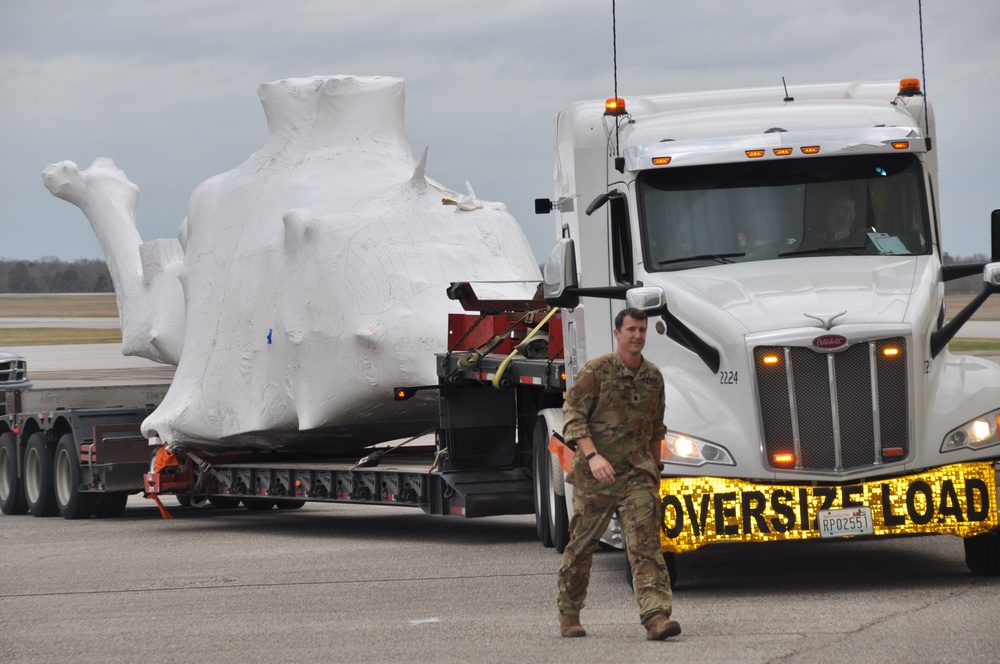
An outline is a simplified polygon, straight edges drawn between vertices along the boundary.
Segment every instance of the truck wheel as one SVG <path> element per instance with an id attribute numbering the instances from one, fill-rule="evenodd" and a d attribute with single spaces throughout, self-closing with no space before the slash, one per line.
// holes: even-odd
<path id="1" fill-rule="evenodd" d="M 102 518 L 116 518 L 121 516 L 125 510 L 129 496 L 129 492 L 109 492 L 107 493 L 99 494 L 94 507 L 94 512 L 97 517 Z"/>
<path id="2" fill-rule="evenodd" d="M 550 481 L 549 486 L 549 497 L 550 513 L 551 517 L 550 524 L 553 546 L 559 553 L 563 553 L 569 542 L 568 519 L 567 505 L 565 496 L 557 494 L 552 488 Z"/>
<path id="3" fill-rule="evenodd" d="M 275 502 L 273 499 L 261 498 L 245 498 L 241 500 L 246 508 L 251 511 L 268 511 L 275 507 Z"/>
<path id="4" fill-rule="evenodd" d="M 81 476 L 79 461 L 79 450 L 72 435 L 68 433 L 61 436 L 56 450 L 54 464 L 54 490 L 57 507 L 62 516 L 67 519 L 76 519 L 89 518 L 93 513 L 97 494 L 80 490 Z"/>
<path id="5" fill-rule="evenodd" d="M 548 500 L 549 492 L 548 452 L 547 448 L 548 440 L 547 436 L 548 430 L 544 417 L 538 417 L 533 432 L 533 452 L 532 456 L 534 480 L 534 499 L 536 530 L 539 541 L 546 547 L 553 547 L 549 521 L 549 504 Z"/>
<path id="6" fill-rule="evenodd" d="M 668 571 L 671 590 L 675 587 L 677 578 L 676 553 L 668 552 L 663 552 L 664 561 Z M 626 581 L 629 587 L 634 587 L 634 583 L 631 565 L 628 557 L 626 553 L 625 558 L 625 563 Z"/>
<path id="7" fill-rule="evenodd" d="M 29 510 L 24 497 L 23 487 L 18 477 L 17 454 L 17 437 L 11 432 L 0 434 L 0 511 L 8 515 L 15 515 L 24 514 Z"/>
<path id="8" fill-rule="evenodd" d="M 966 563 L 973 574 L 983 576 L 995 576 L 1000 574 L 1000 529 L 994 531 L 964 539 L 965 555 Z"/>
<path id="9" fill-rule="evenodd" d="M 54 452 L 48 443 L 44 432 L 35 432 L 29 439 L 25 453 L 23 474 L 25 497 L 29 511 L 33 516 L 40 517 L 53 516 L 58 513 L 53 487 L 53 478 Z"/>
<path id="10" fill-rule="evenodd" d="M 556 433 L 561 433 L 562 416 L 560 409 L 545 409 L 539 412 L 539 420 L 544 428 L 544 449 L 542 470 L 545 474 L 546 496 L 545 500 L 548 506 L 548 526 L 552 545 L 559 553 L 563 553 L 569 541 L 568 516 L 566 497 L 558 493 L 552 479 L 558 474 L 561 478 L 562 470 L 558 465 L 556 458 L 547 448 L 549 439 Z"/>

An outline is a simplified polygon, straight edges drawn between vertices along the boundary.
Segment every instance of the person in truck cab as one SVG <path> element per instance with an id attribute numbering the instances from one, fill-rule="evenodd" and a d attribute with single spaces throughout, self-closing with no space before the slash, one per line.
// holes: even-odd
<path id="1" fill-rule="evenodd" d="M 864 244 L 864 229 L 857 228 L 857 208 L 854 200 L 849 194 L 842 194 L 835 197 L 827 208 L 825 215 L 826 226 L 822 236 L 824 243 L 835 245 L 844 245 L 858 243 Z"/>
<path id="2" fill-rule="evenodd" d="M 579 618 L 587 592 L 593 554 L 613 515 L 617 512 L 633 574 L 633 586 L 639 606 L 641 622 L 649 640 L 659 640 L 680 634 L 680 625 L 669 617 L 673 609 L 669 575 L 662 555 L 658 520 L 661 441 L 665 435 L 664 416 L 665 405 L 663 377 L 658 368 L 641 355 L 646 340 L 647 314 L 639 309 L 625 308 L 616 316 L 614 334 L 618 350 L 587 363 L 568 392 L 564 406 L 563 439 L 577 450 L 567 479 L 573 486 L 573 516 L 569 525 L 570 536 L 559 571 L 557 604 L 560 616 L 560 630 L 563 637 L 581 637 L 586 635 Z"/>

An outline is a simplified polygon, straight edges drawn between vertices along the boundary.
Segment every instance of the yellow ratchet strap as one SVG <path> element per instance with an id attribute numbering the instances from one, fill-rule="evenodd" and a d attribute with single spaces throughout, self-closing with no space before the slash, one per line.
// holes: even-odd
<path id="1" fill-rule="evenodd" d="M 512 360 L 519 353 L 519 349 L 527 344 L 532 338 L 549 320 L 560 309 L 554 306 L 545 316 L 518 345 L 512 351 L 503 361 L 499 367 L 492 381 L 492 385 L 495 389 L 500 387 L 501 379 Z"/>

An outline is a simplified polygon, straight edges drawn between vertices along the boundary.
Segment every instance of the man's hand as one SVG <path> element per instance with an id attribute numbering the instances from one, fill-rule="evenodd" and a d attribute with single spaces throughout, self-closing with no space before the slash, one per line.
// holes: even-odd
<path id="1" fill-rule="evenodd" d="M 588 463 L 593 476 L 600 482 L 604 484 L 611 484 L 615 478 L 615 474 L 612 466 L 602 455 L 598 454 L 590 459 Z"/>

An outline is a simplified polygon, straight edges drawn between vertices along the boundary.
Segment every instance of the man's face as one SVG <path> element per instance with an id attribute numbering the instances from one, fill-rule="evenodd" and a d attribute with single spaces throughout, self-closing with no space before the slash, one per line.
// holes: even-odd
<path id="1" fill-rule="evenodd" d="M 856 210 L 854 202 L 849 198 L 838 198 L 832 203 L 827 212 L 827 219 L 831 228 L 838 229 L 848 228 L 852 223 L 856 216 Z"/>
<path id="2" fill-rule="evenodd" d="M 623 320 L 620 330 L 615 330 L 614 335 L 620 349 L 628 353 L 641 353 L 644 347 L 646 337 L 647 325 L 647 321 L 641 321 L 626 315 Z"/>

